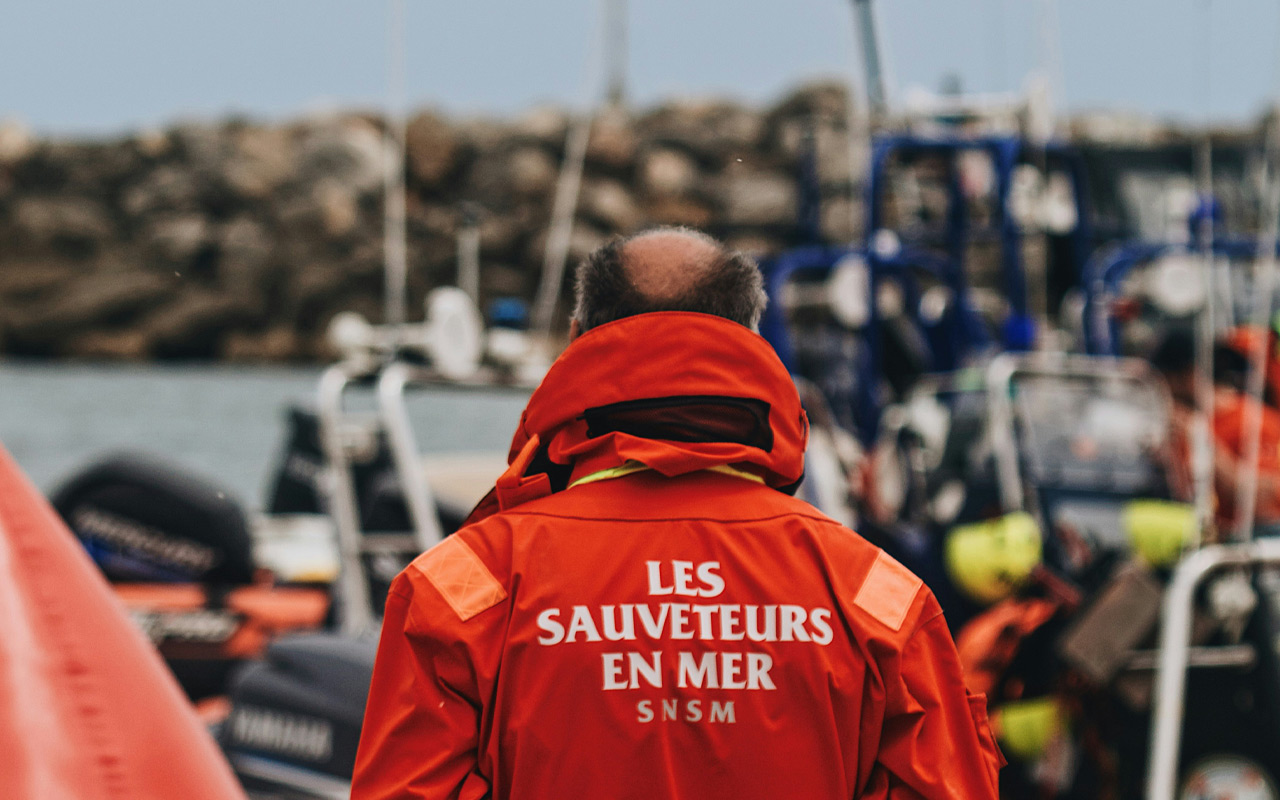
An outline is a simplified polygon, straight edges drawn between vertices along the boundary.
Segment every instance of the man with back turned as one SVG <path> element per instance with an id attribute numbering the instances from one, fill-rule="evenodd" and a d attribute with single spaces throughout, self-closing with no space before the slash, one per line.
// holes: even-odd
<path id="1" fill-rule="evenodd" d="M 844 798 L 996 798 L 1000 756 L 987 726 L 984 699 L 967 696 L 952 640 L 933 594 L 892 558 L 791 495 L 801 478 L 808 425 L 789 374 L 755 329 L 766 301 L 756 264 L 693 230 L 659 229 L 605 244 L 579 266 L 570 343 L 530 399 L 512 443 L 509 467 L 463 529 L 415 560 L 396 580 L 389 597 L 353 785 L 352 798 Z"/>

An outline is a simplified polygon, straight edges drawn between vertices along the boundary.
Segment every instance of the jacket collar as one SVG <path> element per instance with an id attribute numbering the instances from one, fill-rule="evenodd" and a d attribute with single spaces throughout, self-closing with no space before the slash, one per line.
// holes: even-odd
<path id="1" fill-rule="evenodd" d="M 777 489 L 795 484 L 801 478 L 809 425 L 790 376 L 766 340 L 746 328 L 721 317 L 689 312 L 656 312 L 629 317 L 592 329 L 578 338 L 560 355 L 529 400 L 508 454 L 509 468 L 496 483 L 497 504 L 504 509 L 563 487 L 567 480 L 635 460 L 669 477 L 728 464 L 758 475 Z M 487 516 L 484 500 L 471 517 Z"/>

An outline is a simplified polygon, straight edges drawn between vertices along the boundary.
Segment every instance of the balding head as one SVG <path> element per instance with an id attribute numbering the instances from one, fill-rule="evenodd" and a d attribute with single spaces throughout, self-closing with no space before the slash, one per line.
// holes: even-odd
<path id="1" fill-rule="evenodd" d="M 576 275 L 576 303 L 574 319 L 580 332 L 620 318 L 655 311 L 689 311 L 719 315 L 755 330 L 766 302 L 761 273 L 752 259 L 726 248 L 708 235 L 686 228 L 658 228 L 627 238 L 615 238 L 591 254 L 579 265 Z"/>
<path id="2" fill-rule="evenodd" d="M 622 266 L 629 281 L 644 297 L 657 301 L 670 300 L 688 294 L 720 259 L 723 248 L 714 240 L 700 232 L 677 229 L 660 229 L 640 234 L 623 242 L 621 253 Z"/>

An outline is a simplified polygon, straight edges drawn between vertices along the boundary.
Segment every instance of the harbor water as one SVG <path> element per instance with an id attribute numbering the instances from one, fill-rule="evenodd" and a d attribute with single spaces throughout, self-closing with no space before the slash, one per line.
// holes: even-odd
<path id="1" fill-rule="evenodd" d="M 294 403 L 313 407 L 321 367 L 252 367 L 217 365 L 102 365 L 0 361 L 0 441 L 39 488 L 47 493 L 98 457 L 125 451 L 149 454 L 172 462 L 176 467 L 217 482 L 235 494 L 248 508 L 260 508 L 284 441 L 287 408 Z M 506 451 L 528 394 L 504 390 L 472 391 L 433 389 L 417 392 L 409 405 L 422 451 Z"/>

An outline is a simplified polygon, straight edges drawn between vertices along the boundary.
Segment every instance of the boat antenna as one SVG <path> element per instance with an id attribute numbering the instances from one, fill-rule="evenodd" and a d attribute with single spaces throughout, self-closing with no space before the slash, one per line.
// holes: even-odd
<path id="1" fill-rule="evenodd" d="M 616 0 L 601 0 L 601 34 L 596 36 L 588 60 L 583 83 L 581 110 L 571 118 L 567 133 L 564 159 L 554 195 L 550 227 L 545 245 L 542 277 L 531 317 L 531 326 L 536 338 L 549 343 L 557 305 L 560 298 L 591 129 L 597 113 L 605 46 L 604 42 L 609 38 L 608 7 Z"/>
<path id="2" fill-rule="evenodd" d="M 403 325 L 406 321 L 407 297 L 407 254 L 405 162 L 406 95 L 405 34 L 405 0 L 389 0 L 388 53 L 388 76 L 386 104 L 386 127 L 384 155 L 384 217 L 385 323 L 392 325 Z"/>
<path id="3" fill-rule="evenodd" d="M 1267 359 L 1273 354 L 1269 345 L 1276 287 L 1277 258 L 1276 253 L 1280 230 L 1280 117 L 1274 102 L 1267 120 L 1260 183 L 1260 224 L 1255 261 L 1250 326 L 1262 332 L 1251 344 L 1246 384 L 1246 398 L 1243 431 L 1245 435 L 1244 472 L 1237 486 L 1234 542 L 1245 542 L 1251 538 L 1256 517 L 1263 398 L 1266 385 Z M 1273 74 L 1273 98 L 1279 94 L 1280 75 Z"/>
<path id="4" fill-rule="evenodd" d="M 863 63 L 863 78 L 870 113 L 877 118 L 886 117 L 889 111 L 889 84 L 882 52 L 881 38 L 873 7 L 873 0 L 851 0 L 853 7 L 856 34 L 860 43 L 860 51 Z"/>
<path id="5" fill-rule="evenodd" d="M 1056 0 L 1039 0 L 1039 48 L 1041 55 L 1039 67 L 1039 86 L 1032 86 L 1029 101 L 1029 133 L 1032 139 L 1046 145 L 1053 136 L 1057 115 L 1065 98 L 1065 83 L 1062 59 L 1060 29 Z"/>

